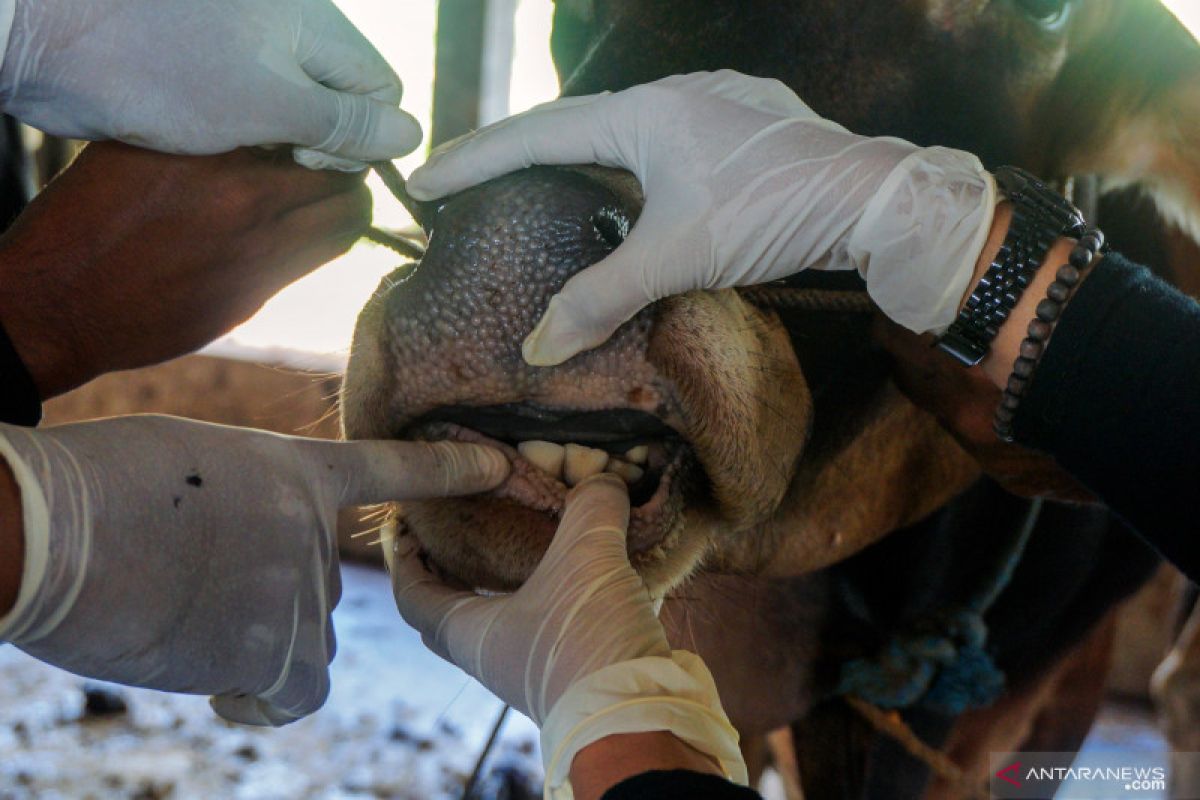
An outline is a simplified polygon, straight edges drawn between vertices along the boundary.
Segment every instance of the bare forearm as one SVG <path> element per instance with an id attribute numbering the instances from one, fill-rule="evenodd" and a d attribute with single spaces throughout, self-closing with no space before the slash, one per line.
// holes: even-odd
<path id="1" fill-rule="evenodd" d="M 24 556 L 24 544 L 20 493 L 10 467 L 0 458 L 0 616 L 7 614 L 15 605 L 20 586 Z"/>
<path id="2" fill-rule="evenodd" d="M 1057 268 L 1066 263 L 1075 241 L 1061 238 L 1051 248 L 1037 273 L 993 341 L 989 353 L 979 365 L 983 373 L 995 387 L 1002 388 L 1006 386 L 1020 352 L 1021 343 L 1026 338 L 1028 325 L 1035 318 L 1037 305 L 1046 298 L 1049 285 L 1054 281 Z M 970 286 L 975 287 L 994 259 L 1005 238 L 1011 219 L 1011 209 L 1007 203 L 998 207 L 990 236 L 977 264 Z"/>
<path id="3" fill-rule="evenodd" d="M 113 143 L 92 144 L 30 204 L 0 240 L 0 320 L 44 401 L 105 373 L 151 365 L 196 350 L 246 320 L 279 289 L 347 250 L 370 221 L 370 196 L 361 175 L 308 170 L 294 164 L 290 156 L 243 150 L 216 156 L 184 157 L 155 153 Z"/>
<path id="4" fill-rule="evenodd" d="M 722 774 L 716 763 L 669 732 L 658 731 L 644 733 L 616 735 L 603 738 L 580 751 L 573 761 L 570 773 L 571 786 L 576 800 L 598 800 L 615 785 L 638 774 L 651 771 L 684 770 L 716 775 Z"/>

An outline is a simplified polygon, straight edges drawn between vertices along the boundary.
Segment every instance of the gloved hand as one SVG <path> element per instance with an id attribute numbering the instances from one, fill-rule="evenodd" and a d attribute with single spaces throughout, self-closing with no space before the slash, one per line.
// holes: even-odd
<path id="1" fill-rule="evenodd" d="M 400 110 L 401 82 L 379 54 L 329 0 L 0 0 L 0 108 L 47 133 L 83 139 L 116 139 L 147 148 L 182 154 L 213 154 L 244 146 L 273 144 L 298 145 L 297 160 L 310 167 L 359 168 L 365 162 L 396 158 L 414 149 L 422 138 L 418 122 Z"/>
<path id="2" fill-rule="evenodd" d="M 39 659 L 84 676 L 167 691 L 214 695 L 213 708 L 226 719 L 249 724 L 284 725 L 321 708 L 329 689 L 328 667 L 336 646 L 330 615 L 340 596 L 335 527 L 339 506 L 483 491 L 499 483 L 509 472 L 504 456 L 484 448 L 448 444 L 316 441 L 159 416 L 136 416 L 37 430 L 0 426 L 0 454 L 12 470 L 22 497 L 25 561 L 16 607 L 0 623 L 0 636 Z"/>
<path id="3" fill-rule="evenodd" d="M 671 649 L 649 592 L 629 563 L 625 544 L 630 502 L 622 480 L 602 474 L 581 483 L 568 495 L 562 521 L 540 565 L 514 595 L 486 597 L 444 586 L 423 566 L 415 540 L 403 536 L 383 543 L 402 617 L 420 632 L 428 647 L 479 680 L 500 698 L 529 717 L 540 727 L 547 788 L 552 797 L 572 797 L 566 776 L 575 755 L 587 745 L 612 734 L 666 730 L 717 761 L 730 779 L 745 783 L 747 774 L 737 744 L 737 736 L 722 708 L 710 673 L 696 655 Z"/>
<path id="4" fill-rule="evenodd" d="M 597 164 L 628 169 L 640 180 L 647 200 L 642 215 L 624 243 L 606 259 L 570 279 L 524 345 L 525 360 L 534 365 L 554 365 L 605 341 L 618 326 L 651 301 L 688 290 L 751 285 L 781 278 L 804 269 L 858 269 L 882 312 L 919 333 L 946 327 L 952 321 L 987 236 L 995 204 L 995 184 L 973 155 L 942 148 L 921 148 L 897 139 L 860 137 L 817 115 L 782 83 L 725 71 L 672 77 L 617 93 L 564 99 L 537 108 L 453 142 L 412 175 L 407 188 L 419 200 L 433 199 L 532 164 Z"/>

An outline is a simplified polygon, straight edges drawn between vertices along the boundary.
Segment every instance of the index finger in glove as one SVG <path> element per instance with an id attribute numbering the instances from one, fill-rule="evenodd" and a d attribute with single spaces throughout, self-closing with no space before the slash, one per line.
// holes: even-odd
<path id="1" fill-rule="evenodd" d="M 622 480 L 614 475 L 603 473 L 583 481 L 571 491 L 567 498 L 562 520 L 542 561 L 534 573 L 534 577 L 571 568 L 575 565 L 600 561 L 609 558 L 621 558 L 627 565 L 626 539 L 629 522 L 630 506 L 628 491 Z"/>
<path id="2" fill-rule="evenodd" d="M 300 34 L 298 48 L 302 51 L 299 63 L 301 67 L 314 81 L 335 90 L 364 95 L 388 104 L 398 106 L 402 99 L 402 84 L 395 72 L 379 52 L 336 6 L 326 0 L 317 0 L 316 12 Z"/>
<path id="3" fill-rule="evenodd" d="M 311 83 L 300 89 L 299 95 L 291 105 L 302 118 L 292 142 L 299 146 L 294 153 L 297 162 L 312 169 L 361 171 L 369 161 L 398 158 L 416 148 L 422 136 L 418 122 L 399 108 L 403 93 L 401 81 L 384 58 L 330 0 L 312 0 L 305 7 L 295 45 L 296 66 Z"/>
<path id="4" fill-rule="evenodd" d="M 673 87 L 714 96 L 758 110 L 786 117 L 819 119 L 818 115 L 787 85 L 776 79 L 750 76 L 728 69 L 707 73 L 697 73 L 672 76 L 659 80 L 656 85 Z"/>
<path id="5" fill-rule="evenodd" d="M 333 165 L 361 162 L 360 167 L 369 162 L 396 159 L 412 151 L 420 143 L 422 135 L 419 122 L 397 106 L 365 95 L 339 91 L 315 84 L 305 94 L 305 106 L 311 117 L 305 133 L 296 143 L 305 146 L 297 153 L 314 152 L 330 155 Z"/>
<path id="6" fill-rule="evenodd" d="M 479 445 L 450 442 L 414 442 L 360 441 L 356 442 L 305 442 L 314 449 L 319 469 L 333 472 L 342 482 L 340 504 L 345 506 L 479 493 L 496 487 L 507 478 L 512 466 L 501 452 Z"/>
<path id="7" fill-rule="evenodd" d="M 554 165 L 593 164 L 634 169 L 632 161 L 636 154 L 627 154 L 606 134 L 612 127 L 597 123 L 596 105 L 610 95 L 595 95 L 554 101 L 488 127 L 461 139 L 433 155 L 427 163 L 412 173 L 407 185 L 410 194 L 418 200 L 431 200 L 458 192 L 475 185 L 535 164 Z"/>

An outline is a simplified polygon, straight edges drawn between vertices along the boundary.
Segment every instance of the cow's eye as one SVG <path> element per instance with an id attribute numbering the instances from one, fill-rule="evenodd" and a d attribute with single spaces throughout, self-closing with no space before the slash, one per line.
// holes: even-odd
<path id="1" fill-rule="evenodd" d="M 1061 26 L 1069 15 L 1073 0 L 1016 0 L 1016 5 L 1028 16 L 1044 27 L 1051 28 L 1056 28 Z"/>

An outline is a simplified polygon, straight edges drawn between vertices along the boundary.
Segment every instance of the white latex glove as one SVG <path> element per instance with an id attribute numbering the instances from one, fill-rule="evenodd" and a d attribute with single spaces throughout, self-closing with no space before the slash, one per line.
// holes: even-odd
<path id="1" fill-rule="evenodd" d="M 808 269 L 858 269 L 882 312 L 917 332 L 944 329 L 952 321 L 990 227 L 995 204 L 995 184 L 973 155 L 942 148 L 920 148 L 896 138 L 864 138 L 816 115 L 783 83 L 723 71 L 672 77 L 621 92 L 555 101 L 453 142 L 412 175 L 407 188 L 419 200 L 433 199 L 532 164 L 596 164 L 625 168 L 640 180 L 646 197 L 643 213 L 624 243 L 606 259 L 570 279 L 524 345 L 525 360 L 534 365 L 551 366 L 606 340 L 619 325 L 651 301 L 686 291 L 758 284 Z"/>
<path id="2" fill-rule="evenodd" d="M 171 153 L 212 154 L 252 145 L 298 145 L 297 160 L 306 166 L 354 169 L 366 162 L 396 158 L 414 149 L 422 139 L 418 122 L 398 108 L 402 92 L 401 82 L 380 55 L 329 0 L 0 0 L 0 47 L 7 42 L 0 71 L 0 107 L 25 122 L 51 134 L 89 140 L 112 139 Z"/>
<path id="3" fill-rule="evenodd" d="M 399 610 L 432 650 L 472 675 L 508 704 L 529 716 L 540 727 L 548 797 L 571 798 L 567 775 L 575 755 L 587 745 L 612 734 L 667 730 L 719 763 L 728 778 L 745 784 L 747 777 L 736 734 L 722 709 L 711 674 L 695 654 L 671 650 L 652 597 L 628 560 L 625 541 L 630 503 L 622 480 L 602 474 L 581 483 L 568 495 L 562 521 L 541 563 L 525 584 L 512 595 L 487 597 L 446 587 L 423 566 L 415 540 L 405 537 L 384 542 Z"/>
<path id="4" fill-rule="evenodd" d="M 335 641 L 330 615 L 341 594 L 335 536 L 338 507 L 410 498 L 482 491 L 500 482 L 510 469 L 502 455 L 481 447 L 384 442 L 329 443 L 157 416 L 137 416 L 37 430 L 0 426 L 0 454 L 14 473 L 22 495 L 25 559 L 18 603 L 0 623 L 0 636 L 41 660 L 88 677 L 168 691 L 213 695 L 214 709 L 229 721 L 280 726 L 316 711 L 327 697 Z"/>

